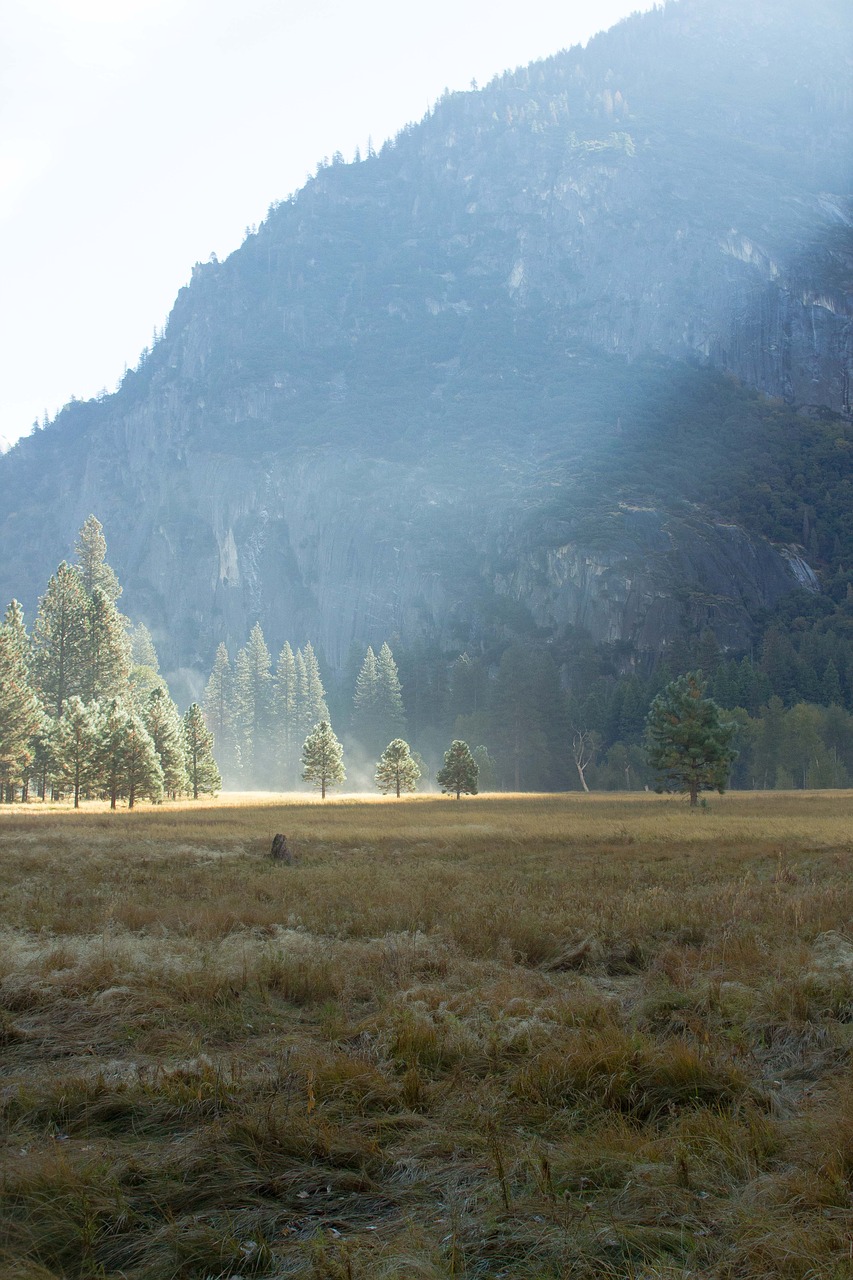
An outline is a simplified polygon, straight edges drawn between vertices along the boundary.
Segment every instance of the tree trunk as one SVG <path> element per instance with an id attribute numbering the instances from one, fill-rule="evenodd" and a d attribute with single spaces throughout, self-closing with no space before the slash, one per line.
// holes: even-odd
<path id="1" fill-rule="evenodd" d="M 691 782 L 690 787 L 690 803 L 691 807 L 697 806 L 698 792 L 698 782 Z"/>
<path id="2" fill-rule="evenodd" d="M 321 780 L 321 798 L 325 800 L 326 790 L 326 780 L 324 776 Z"/>
<path id="3" fill-rule="evenodd" d="M 589 793 L 589 788 L 585 780 L 584 772 L 585 766 L 582 767 L 581 764 L 576 761 L 576 767 L 582 787 L 585 793 Z"/>

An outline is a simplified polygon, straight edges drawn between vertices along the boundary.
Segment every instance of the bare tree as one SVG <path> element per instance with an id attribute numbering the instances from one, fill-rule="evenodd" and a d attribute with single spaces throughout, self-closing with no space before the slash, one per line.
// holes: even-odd
<path id="1" fill-rule="evenodd" d="M 599 735 L 592 730 L 577 730 L 573 731 L 572 746 L 572 755 L 584 793 L 589 793 L 589 787 L 586 781 L 585 772 L 588 767 L 593 764 L 600 745 Z"/>

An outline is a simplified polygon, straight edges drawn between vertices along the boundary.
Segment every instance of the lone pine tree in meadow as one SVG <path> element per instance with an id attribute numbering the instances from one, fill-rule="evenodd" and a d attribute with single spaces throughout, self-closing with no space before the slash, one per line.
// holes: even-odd
<path id="1" fill-rule="evenodd" d="M 455 739 L 444 755 L 444 763 L 437 775 L 438 784 L 444 794 L 455 794 L 455 798 L 459 799 L 462 793 L 474 795 L 478 794 L 478 766 L 467 743 Z"/>
<path id="2" fill-rule="evenodd" d="M 736 753 L 732 746 L 736 725 L 723 721 L 718 704 L 705 696 L 705 687 L 698 672 L 685 674 L 669 684 L 653 701 L 646 723 L 646 740 L 649 763 L 657 774 L 659 790 L 670 788 L 689 794 L 691 807 L 696 805 L 700 791 L 713 789 L 723 794 Z"/>
<path id="3" fill-rule="evenodd" d="M 388 744 L 378 762 L 375 775 L 376 785 L 383 794 L 394 792 L 399 799 L 402 792 L 414 792 L 421 770 L 412 757 L 408 743 L 398 738 Z"/>
<path id="4" fill-rule="evenodd" d="M 343 748 L 327 721 L 321 721 L 309 734 L 302 747 L 303 780 L 321 789 L 321 797 L 325 799 L 327 787 L 342 783 L 346 776 L 343 764 Z"/>

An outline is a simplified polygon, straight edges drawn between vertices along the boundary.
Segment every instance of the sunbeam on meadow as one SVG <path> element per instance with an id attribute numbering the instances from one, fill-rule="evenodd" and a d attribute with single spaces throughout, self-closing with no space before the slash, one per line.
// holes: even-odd
<path id="1" fill-rule="evenodd" d="M 850 794 L 729 795 L 693 812 L 674 798 L 547 796 L 306 801 L 304 797 L 232 797 L 110 814 L 105 807 L 2 811 L 0 978 L 3 1054 L 3 1274 L 33 1280 L 73 1277 L 516 1277 L 849 1276 L 853 1106 L 849 1077 L 853 992 Z M 273 863 L 268 855 L 274 833 L 286 834 L 294 864 Z"/>

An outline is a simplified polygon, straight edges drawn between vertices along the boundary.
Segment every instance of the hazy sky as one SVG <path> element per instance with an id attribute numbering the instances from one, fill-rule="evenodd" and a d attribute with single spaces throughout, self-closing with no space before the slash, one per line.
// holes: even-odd
<path id="1" fill-rule="evenodd" d="M 162 323 L 195 261 L 231 252 L 272 203 L 301 186 L 320 158 L 340 150 L 348 160 L 371 137 L 376 146 L 409 121 L 419 119 L 445 88 L 458 89 L 588 38 L 634 10 L 652 8 L 652 0 L 441 0 L 411 7 L 394 0 L 363 0 L 358 4 L 317 0 L 5 0 L 0 75 L 0 279 L 3 300 L 0 333 L 0 437 L 12 441 L 75 395 L 84 399 L 114 385 Z"/>

